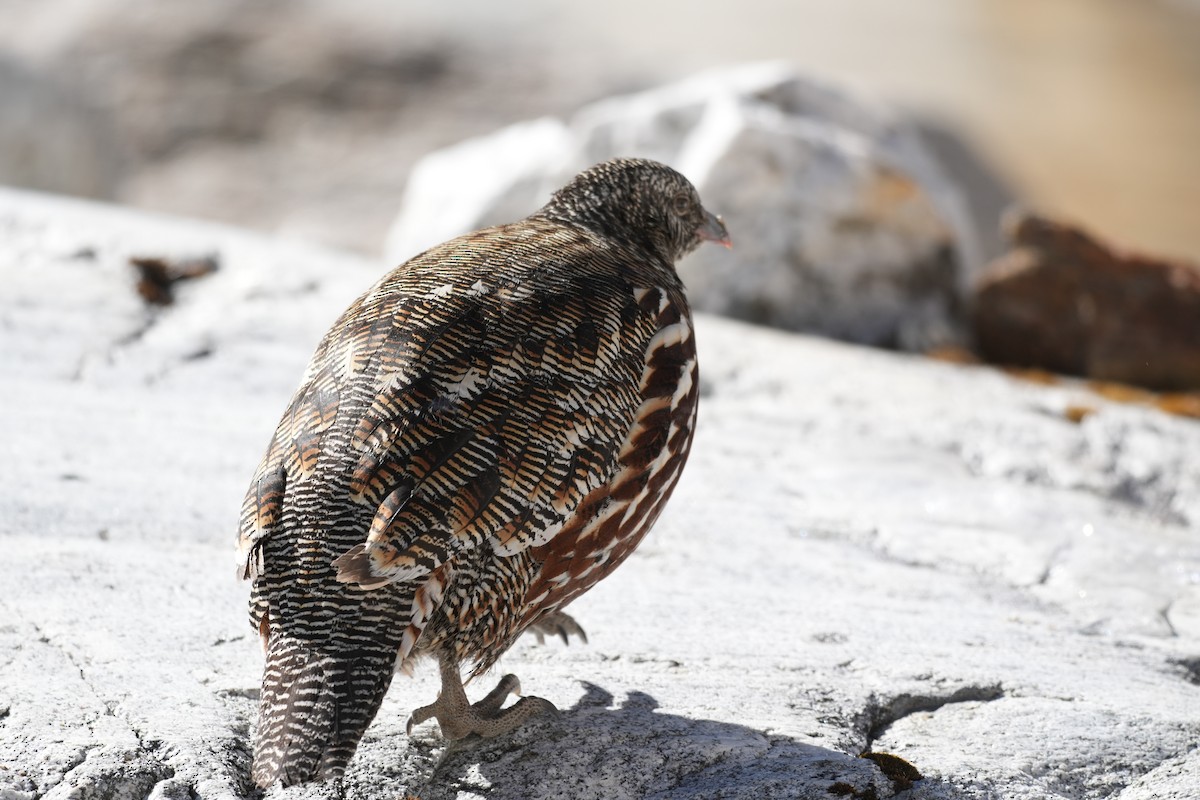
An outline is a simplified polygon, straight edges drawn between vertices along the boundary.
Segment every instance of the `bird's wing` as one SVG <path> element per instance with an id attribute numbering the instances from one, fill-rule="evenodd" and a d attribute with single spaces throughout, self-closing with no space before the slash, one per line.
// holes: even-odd
<path id="1" fill-rule="evenodd" d="M 242 505 L 238 541 L 239 573 L 243 579 L 256 578 L 262 571 L 262 544 L 282 526 L 285 498 L 289 489 L 313 475 L 321 448 L 323 436 L 334 424 L 340 407 L 340 395 L 335 381 L 329 379 L 328 371 L 313 368 L 327 360 L 333 337 L 327 334 L 320 344 L 311 362 L 309 371 L 285 412 L 253 477 Z"/>
<path id="2" fill-rule="evenodd" d="M 353 502 L 376 508 L 363 542 L 336 560 L 340 580 L 368 588 L 425 576 L 456 555 L 486 543 L 498 554 L 511 555 L 551 540 L 586 495 L 611 479 L 619 451 L 629 438 L 640 405 L 645 349 L 655 333 L 663 292 L 640 287 L 618 268 L 596 270 L 594 251 L 573 260 L 570 248 L 559 249 L 556 263 L 543 264 L 539 269 L 458 271 L 451 278 L 409 270 L 381 288 L 379 313 L 368 303 L 353 325 L 370 325 L 389 318 L 390 330 L 379 347 L 370 350 L 369 381 L 354 382 L 373 399 L 358 420 L 349 442 L 357 460 L 349 468 L 348 491 Z"/>

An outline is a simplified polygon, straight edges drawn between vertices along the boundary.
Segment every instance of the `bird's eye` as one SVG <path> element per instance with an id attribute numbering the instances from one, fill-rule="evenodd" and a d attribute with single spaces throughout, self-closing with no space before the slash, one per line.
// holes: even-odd
<path id="1" fill-rule="evenodd" d="M 678 194 L 673 198 L 672 205 L 673 210 L 676 214 L 681 216 L 688 213 L 692 205 L 691 198 L 686 194 Z"/>

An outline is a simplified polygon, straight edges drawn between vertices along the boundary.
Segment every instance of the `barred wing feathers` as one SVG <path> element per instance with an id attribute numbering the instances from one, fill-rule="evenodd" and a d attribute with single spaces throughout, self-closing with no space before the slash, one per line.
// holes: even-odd
<path id="1" fill-rule="evenodd" d="M 327 519 L 357 519 L 357 529 L 326 533 L 345 547 L 333 554 L 339 579 L 369 590 L 389 583 L 420 582 L 448 561 L 485 543 L 501 557 L 548 545 L 584 499 L 604 490 L 619 469 L 644 404 L 650 344 L 663 328 L 663 309 L 672 309 L 675 322 L 686 309 L 679 286 L 658 287 L 666 271 L 640 266 L 638 257 L 582 229 L 533 218 L 520 224 L 482 231 L 428 251 L 386 277 L 348 309 L 321 344 L 252 485 L 243 510 L 242 547 L 248 578 L 261 571 L 261 542 L 277 529 L 288 496 L 315 495 L 297 506 L 321 505 Z M 321 446 L 330 436 L 347 439 L 349 447 Z"/>

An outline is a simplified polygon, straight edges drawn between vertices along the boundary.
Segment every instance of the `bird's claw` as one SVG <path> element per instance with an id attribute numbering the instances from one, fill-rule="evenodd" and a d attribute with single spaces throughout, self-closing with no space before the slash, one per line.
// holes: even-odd
<path id="1" fill-rule="evenodd" d="M 545 644 L 545 635 L 556 636 L 561 638 L 565 644 L 570 644 L 570 635 L 578 636 L 585 645 L 588 641 L 585 630 L 569 615 L 561 611 L 555 611 L 543 616 L 527 628 L 537 638 L 538 644 Z"/>
<path id="2" fill-rule="evenodd" d="M 444 683 L 442 692 L 434 703 L 419 708 L 413 711 L 406 724 L 406 733 L 411 736 L 414 727 L 432 718 L 436 718 L 445 738 L 454 741 L 473 734 L 488 738 L 505 734 L 515 729 L 533 716 L 558 710 L 553 704 L 540 697 L 524 697 L 508 708 L 502 707 L 511 693 L 520 696 L 520 681 L 513 673 L 504 675 L 493 690 L 476 703 L 468 704 L 465 693 L 457 679 L 455 669 L 455 683 L 448 685 Z"/>

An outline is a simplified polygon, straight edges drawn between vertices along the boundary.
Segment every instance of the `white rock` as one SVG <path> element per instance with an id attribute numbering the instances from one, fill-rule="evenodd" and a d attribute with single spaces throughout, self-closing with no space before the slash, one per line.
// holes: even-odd
<path id="1" fill-rule="evenodd" d="M 1120 793 L 1119 800 L 1194 800 L 1200 793 L 1200 751 L 1194 749 L 1188 756 L 1171 759 L 1140 778 L 1132 785 Z"/>
<path id="2" fill-rule="evenodd" d="M 1079 388 L 1026 385 L 990 369 L 959 367 L 702 317 L 696 321 L 703 379 L 700 427 L 689 467 L 665 516 L 628 563 L 571 607 L 591 637 L 589 646 L 519 642 L 500 665 L 563 712 L 502 739 L 445 751 L 432 724 L 404 736 L 406 715 L 438 693 L 435 669 L 421 663 L 413 680 L 398 677 L 340 787 L 347 798 L 689 798 L 829 798 L 839 792 L 923 800 L 1074 797 L 1131 800 L 1195 797 L 1200 708 L 1195 591 L 1200 582 L 1200 426 L 1150 409 L 1114 405 Z M 249 745 L 261 666 L 258 639 L 246 622 L 246 587 L 234 577 L 233 535 L 245 485 L 316 341 L 335 316 L 383 270 L 375 263 L 204 225 L 0 190 L 0 550 L 0 798 L 249 798 Z M 134 293 L 127 255 L 214 252 L 222 270 L 179 291 L 177 305 L 149 314 Z M 906 758 L 927 776 L 905 795 L 858 753 L 868 746 Z M 1085 401 L 1098 409 L 1079 426 L 1065 420 L 1063 409 Z M 303 787 L 267 797 L 317 800 L 329 791 Z"/>
<path id="3" fill-rule="evenodd" d="M 1164 611 L 1164 615 L 1174 632 L 1189 639 L 1200 639 L 1200 575 L 1191 576 L 1196 579 L 1197 585 L 1191 586 L 1189 590 L 1176 596 L 1170 606 Z"/>
<path id="4" fill-rule="evenodd" d="M 551 117 L 509 126 L 489 138 L 490 147 L 483 150 L 470 141 L 431 153 L 416 164 L 407 182 L 403 206 L 412 212 L 398 217 L 389 232 L 385 244 L 386 257 L 396 264 L 455 235 L 487 225 L 523 218 L 536 201 L 547 165 L 565 161 L 569 152 L 570 138 L 564 125 Z M 469 186 L 471 191 L 464 195 L 462 186 Z M 442 231 L 456 231 L 447 236 Z"/>
<path id="5" fill-rule="evenodd" d="M 766 64 L 707 74 L 641 94 L 602 101 L 580 111 L 566 126 L 546 120 L 512 128 L 433 154 L 420 164 L 388 240 L 386 259 L 396 264 L 431 245 L 474 228 L 520 218 L 542 204 L 551 190 L 580 169 L 615 156 L 647 156 L 673 165 L 695 182 L 707 206 L 724 213 L 735 243 L 734 258 L 702 248 L 680 268 L 697 309 L 795 330 L 813 331 L 853 341 L 917 349 L 960 337 L 959 294 L 980 262 L 978 239 L 961 195 L 926 152 L 914 130 L 887 109 L 796 74 L 783 65 Z"/>

